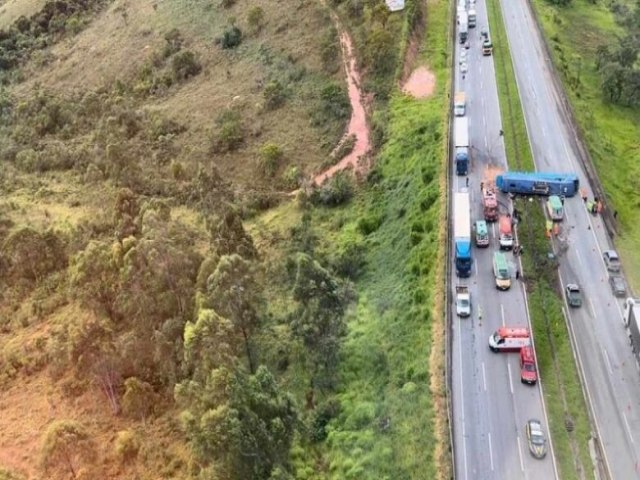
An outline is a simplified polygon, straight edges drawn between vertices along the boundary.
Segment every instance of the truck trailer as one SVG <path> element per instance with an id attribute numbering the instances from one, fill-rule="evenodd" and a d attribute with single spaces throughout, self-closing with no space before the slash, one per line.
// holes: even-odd
<path id="1" fill-rule="evenodd" d="M 504 174 L 496 176 L 496 185 L 502 192 L 507 193 L 529 195 L 555 195 L 569 197 L 575 196 L 579 189 L 579 180 L 576 174 L 559 173 L 517 172 L 508 172 Z"/>
<path id="2" fill-rule="evenodd" d="M 628 298 L 626 299 L 624 309 L 624 317 L 623 319 L 628 331 L 631 347 L 637 362 L 640 364 L 640 299 Z"/>
<path id="3" fill-rule="evenodd" d="M 458 175 L 468 175 L 469 151 L 469 136 L 468 134 L 469 130 L 467 117 L 456 117 L 454 120 L 454 133 L 456 173 Z"/>
<path id="4" fill-rule="evenodd" d="M 458 17 L 459 39 L 461 44 L 466 42 L 468 38 L 468 16 L 466 10 L 459 13 Z"/>
<path id="5" fill-rule="evenodd" d="M 468 192 L 454 194 L 454 230 L 455 258 L 456 272 L 459 277 L 469 277 L 471 273 L 472 258 L 471 255 L 471 232 L 470 209 L 470 201 Z"/>

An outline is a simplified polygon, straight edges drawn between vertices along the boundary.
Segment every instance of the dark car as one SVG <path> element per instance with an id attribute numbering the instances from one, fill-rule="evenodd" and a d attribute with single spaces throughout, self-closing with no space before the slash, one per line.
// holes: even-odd
<path id="1" fill-rule="evenodd" d="M 624 280 L 621 276 L 615 275 L 609 275 L 609 281 L 612 291 L 616 297 L 625 297 L 627 292 L 626 291 L 626 285 Z"/>
<path id="2" fill-rule="evenodd" d="M 580 288 L 577 284 L 568 284 L 565 289 L 565 291 L 567 302 L 570 307 L 574 307 L 576 308 L 582 306 L 582 294 Z"/>
<path id="3" fill-rule="evenodd" d="M 540 421 L 535 419 L 530 419 L 525 426 L 526 434 L 530 452 L 535 458 L 540 459 L 544 458 L 547 452 L 546 445 L 546 438 Z"/>

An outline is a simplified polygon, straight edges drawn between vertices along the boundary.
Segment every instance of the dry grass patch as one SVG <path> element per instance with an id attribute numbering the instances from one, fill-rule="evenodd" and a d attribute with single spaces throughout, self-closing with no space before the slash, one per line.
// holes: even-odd
<path id="1" fill-rule="evenodd" d="M 28 17 L 40 10 L 47 0 L 5 0 L 0 2 L 0 29 L 9 27 L 13 22 L 21 16 L 25 16 Z"/>

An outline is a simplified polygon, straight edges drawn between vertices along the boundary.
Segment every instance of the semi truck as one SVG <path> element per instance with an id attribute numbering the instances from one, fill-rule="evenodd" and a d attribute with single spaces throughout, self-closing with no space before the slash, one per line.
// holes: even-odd
<path id="1" fill-rule="evenodd" d="M 471 255 L 471 233 L 470 210 L 470 201 L 468 192 L 455 193 L 454 200 L 454 232 L 455 254 L 455 260 L 456 272 L 459 277 L 469 277 L 471 273 L 472 258 Z"/>
<path id="2" fill-rule="evenodd" d="M 576 174 L 562 173 L 515 172 L 509 172 L 496 176 L 496 185 L 502 192 L 507 193 L 529 195 L 555 195 L 569 197 L 575 196 L 579 189 L 579 180 Z"/>
<path id="3" fill-rule="evenodd" d="M 459 13 L 458 17 L 459 17 L 458 24 L 459 22 L 459 38 L 461 44 L 466 42 L 468 38 L 468 16 L 466 10 Z"/>
<path id="4" fill-rule="evenodd" d="M 467 175 L 468 171 L 469 155 L 469 150 L 468 119 L 465 117 L 456 117 L 454 121 L 455 160 L 456 166 L 456 175 Z"/>
<path id="5" fill-rule="evenodd" d="M 466 96 L 464 92 L 456 92 L 454 98 L 454 116 L 464 116 L 466 108 Z"/>
<path id="6" fill-rule="evenodd" d="M 476 25 L 477 18 L 477 14 L 475 8 L 471 8 L 468 12 L 468 24 L 469 28 L 474 28 Z"/>
<path id="7" fill-rule="evenodd" d="M 626 325 L 632 350 L 637 362 L 640 363 L 640 299 L 629 298 L 625 301 L 624 312 L 624 324 Z"/>
<path id="8" fill-rule="evenodd" d="M 487 222 L 493 222 L 498 220 L 498 203 L 495 188 L 491 185 L 483 184 L 482 194 L 483 212 L 484 217 Z"/>

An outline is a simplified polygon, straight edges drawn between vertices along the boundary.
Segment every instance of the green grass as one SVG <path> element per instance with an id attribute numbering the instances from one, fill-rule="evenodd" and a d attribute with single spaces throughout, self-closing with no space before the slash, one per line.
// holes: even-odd
<path id="1" fill-rule="evenodd" d="M 526 220 L 519 229 L 520 239 L 527 253 L 523 257 L 523 270 L 528 282 L 529 307 L 535 343 L 538 366 L 544 387 L 544 398 L 549 421 L 549 427 L 560 478 L 567 479 L 592 477 L 592 466 L 588 446 L 591 430 L 585 402 L 582 391 L 562 310 L 563 303 L 558 293 L 556 270 L 545 263 L 546 254 L 552 248 L 544 236 L 545 218 L 539 204 L 520 201 L 517 206 Z M 533 170 L 534 166 L 505 31 L 498 0 L 488 0 L 489 20 L 493 39 L 496 74 L 501 111 L 505 134 L 505 146 L 511 169 Z M 575 426 L 570 433 L 565 429 L 567 420 Z"/>
<path id="2" fill-rule="evenodd" d="M 494 45 L 493 53 L 497 86 L 499 94 L 499 100 L 504 134 L 505 148 L 507 160 L 512 169 L 532 170 L 534 165 L 526 129 L 523 111 L 520 102 L 516 80 L 506 34 L 501 14 L 498 0 L 487 0 L 487 8 L 489 20 L 491 38 Z"/>
<path id="3" fill-rule="evenodd" d="M 429 369 L 435 330 L 443 329 L 441 317 L 432 311 L 444 280 L 437 259 L 444 257 L 441 236 L 446 224 L 441 221 L 445 205 L 442 194 L 446 162 L 445 151 L 449 81 L 447 50 L 449 5 L 441 1 L 429 5 L 427 33 L 421 54 L 437 77 L 437 91 L 433 97 L 419 102 L 395 93 L 389 104 L 388 141 L 381 151 L 369 184 L 348 209 L 341 211 L 343 223 L 335 234 L 328 226 L 325 240 L 332 243 L 329 248 L 355 240 L 365 242 L 367 247 L 367 271 L 355 284 L 359 297 L 349 322 L 349 333 L 344 343 L 339 393 L 341 412 L 329 425 L 326 457 L 328 470 L 324 476 L 316 476 L 308 466 L 298 468 L 297 478 L 373 479 L 449 478 L 450 459 L 439 450 L 448 446 L 446 423 L 438 426 L 436 416 L 446 420 L 446 411 L 437 410 L 438 401 L 445 393 L 433 387 L 432 376 L 443 378 L 443 372 Z M 363 233 L 362 226 L 374 218 L 381 225 L 371 233 Z"/>
<path id="4" fill-rule="evenodd" d="M 616 243 L 622 255 L 626 274 L 636 293 L 640 292 L 640 191 L 637 180 L 640 175 L 640 111 L 609 104 L 603 101 L 600 88 L 600 77 L 595 68 L 595 52 L 599 45 L 613 42 L 615 36 L 624 34 L 605 5 L 601 3 L 593 4 L 584 0 L 573 0 L 571 6 L 564 8 L 556 8 L 541 0 L 533 0 L 533 4 L 552 52 L 553 62 L 560 75 L 606 194 L 607 207 L 618 211 L 619 231 Z"/>

